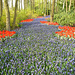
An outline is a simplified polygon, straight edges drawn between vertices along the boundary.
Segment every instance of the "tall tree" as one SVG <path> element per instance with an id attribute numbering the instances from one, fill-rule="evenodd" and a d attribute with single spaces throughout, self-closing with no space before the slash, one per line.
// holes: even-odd
<path id="1" fill-rule="evenodd" d="M 51 10 L 51 0 L 50 1 L 50 12 Z"/>
<path id="2" fill-rule="evenodd" d="M 21 10 L 22 8 L 22 0 L 20 1 L 21 3 Z"/>
<path id="3" fill-rule="evenodd" d="M 30 0 L 31 8 L 32 11 L 32 0 Z"/>
<path id="4" fill-rule="evenodd" d="M 63 2 L 63 10 L 65 5 L 65 0 Z"/>
<path id="5" fill-rule="evenodd" d="M 57 14 L 59 10 L 59 0 L 57 0 Z"/>
<path id="6" fill-rule="evenodd" d="M 43 10 L 43 0 L 42 1 L 42 10 Z M 42 12 L 43 12 L 43 11 L 42 11 Z"/>
<path id="7" fill-rule="evenodd" d="M 18 0 L 18 9 L 20 13 L 20 0 Z"/>
<path id="8" fill-rule="evenodd" d="M 67 0 L 66 1 L 66 14 L 67 12 Z"/>
<path id="9" fill-rule="evenodd" d="M 50 21 L 52 22 L 53 21 L 54 13 L 54 12 L 55 0 L 53 0 L 52 5 L 51 16 Z"/>
<path id="10" fill-rule="evenodd" d="M 34 14 L 35 6 L 35 0 L 33 0 L 33 12 Z"/>
<path id="11" fill-rule="evenodd" d="M 13 0 L 12 1 L 12 10 L 13 8 Z"/>
<path id="12" fill-rule="evenodd" d="M 47 1 L 47 16 L 48 14 L 48 7 L 49 3 L 48 5 L 48 0 Z"/>
<path id="13" fill-rule="evenodd" d="M 10 15 L 9 8 L 7 0 L 4 0 L 4 5 L 6 13 L 6 30 L 10 31 Z"/>
<path id="14" fill-rule="evenodd" d="M 28 6 L 28 0 L 26 0 L 26 9 Z"/>
<path id="15" fill-rule="evenodd" d="M 47 0 L 45 0 L 45 12 L 44 16 L 46 16 L 46 12 L 47 6 Z"/>
<path id="16" fill-rule="evenodd" d="M 40 0 L 39 1 L 39 12 L 41 10 L 40 5 Z M 40 15 L 40 12 L 39 13 Z"/>
<path id="17" fill-rule="evenodd" d="M 0 0 L 0 19 L 2 15 L 2 0 Z"/>
<path id="18" fill-rule="evenodd" d="M 69 8 L 69 12 L 71 8 L 71 4 L 72 0 L 70 0 Z"/>
<path id="19" fill-rule="evenodd" d="M 24 1 L 24 12 L 25 10 L 25 0 Z"/>
<path id="20" fill-rule="evenodd" d="M 56 6 L 55 4 L 56 10 L 56 14 L 57 12 L 57 0 L 56 1 Z"/>
<path id="21" fill-rule="evenodd" d="M 74 1 L 74 13 L 75 11 L 75 0 Z"/>
<path id="22" fill-rule="evenodd" d="M 16 0 L 15 5 L 14 15 L 13 24 L 13 30 L 15 28 L 15 24 L 17 13 L 16 14 L 17 10 L 17 4 L 18 0 Z"/>

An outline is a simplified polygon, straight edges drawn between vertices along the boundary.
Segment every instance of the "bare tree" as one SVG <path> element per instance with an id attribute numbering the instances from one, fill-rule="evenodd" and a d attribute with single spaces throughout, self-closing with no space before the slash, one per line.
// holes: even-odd
<path id="1" fill-rule="evenodd" d="M 67 0 L 66 1 L 66 14 L 67 12 Z"/>
<path id="2" fill-rule="evenodd" d="M 44 16 L 46 16 L 46 12 L 47 6 L 47 0 L 45 0 L 45 12 Z"/>
<path id="3" fill-rule="evenodd" d="M 51 10 L 51 0 L 50 1 L 50 12 Z"/>
<path id="4" fill-rule="evenodd" d="M 20 13 L 20 0 L 18 0 L 18 9 Z"/>
<path id="5" fill-rule="evenodd" d="M 55 4 L 56 10 L 56 14 L 57 12 L 57 0 L 56 1 L 56 6 Z"/>
<path id="6" fill-rule="evenodd" d="M 21 3 L 21 10 L 22 8 L 22 0 L 20 1 Z"/>
<path id="7" fill-rule="evenodd" d="M 70 0 L 69 8 L 69 12 L 71 8 L 71 1 L 73 0 Z"/>
<path id="8" fill-rule="evenodd" d="M 13 22 L 13 29 L 15 28 L 15 24 L 17 13 L 16 15 L 17 8 L 17 4 L 18 0 L 16 0 L 15 5 L 14 17 Z"/>
<path id="9" fill-rule="evenodd" d="M 35 0 L 33 0 L 33 12 L 34 14 L 35 6 Z"/>
<path id="10" fill-rule="evenodd" d="M 4 5 L 6 13 L 6 30 L 10 31 L 10 15 L 9 8 L 7 0 L 4 0 Z"/>
<path id="11" fill-rule="evenodd" d="M 32 0 L 30 0 L 31 7 L 31 11 L 32 9 L 33 4 L 32 6 Z"/>
<path id="12" fill-rule="evenodd" d="M 65 5 L 65 0 L 63 2 L 63 10 Z"/>
<path id="13" fill-rule="evenodd" d="M 48 5 L 48 0 L 47 1 L 47 16 L 48 14 L 48 7 L 49 3 Z"/>
<path id="14" fill-rule="evenodd" d="M 42 1 L 42 10 L 43 8 L 43 0 Z"/>
<path id="15" fill-rule="evenodd" d="M 2 15 L 2 0 L 0 0 L 0 19 Z"/>
<path id="16" fill-rule="evenodd" d="M 12 10 L 13 8 L 13 0 L 12 1 Z"/>
<path id="17" fill-rule="evenodd" d="M 26 4 L 25 0 L 24 1 L 24 11 L 26 7 L 25 6 L 25 2 Z"/>
<path id="18" fill-rule="evenodd" d="M 53 0 L 52 6 L 51 15 L 50 21 L 52 22 L 53 21 L 54 13 L 54 12 L 55 0 Z"/>
<path id="19" fill-rule="evenodd" d="M 74 1 L 74 13 L 75 11 L 75 0 Z"/>

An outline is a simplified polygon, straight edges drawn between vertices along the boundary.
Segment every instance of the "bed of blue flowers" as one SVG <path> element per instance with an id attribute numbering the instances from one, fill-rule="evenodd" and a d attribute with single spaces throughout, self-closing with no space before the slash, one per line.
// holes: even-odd
<path id="1" fill-rule="evenodd" d="M 22 23 L 22 27 L 18 30 L 19 29 L 13 30 L 16 32 L 16 36 L 12 38 L 8 39 L 7 38 L 4 42 L 0 42 L 0 75 L 75 75 L 75 40 L 73 39 L 61 39 L 55 36 L 55 32 L 58 31 L 58 26 L 42 24 L 41 25 L 40 21 L 44 21 L 46 17 L 42 18 L 38 18 L 36 19 L 32 22 L 26 23 L 28 22 L 20 23 L 21 25 Z M 48 15 L 47 17 L 49 17 Z"/>

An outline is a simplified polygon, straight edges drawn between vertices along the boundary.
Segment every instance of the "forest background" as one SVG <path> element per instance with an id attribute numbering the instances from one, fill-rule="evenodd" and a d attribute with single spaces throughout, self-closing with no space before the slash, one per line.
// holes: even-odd
<path id="1" fill-rule="evenodd" d="M 14 29 L 19 28 L 22 26 L 18 24 L 22 21 L 21 20 L 36 18 L 39 16 L 44 16 L 49 15 L 52 17 L 48 18 L 48 21 L 51 21 L 59 23 L 60 25 L 67 26 L 71 26 L 75 27 L 75 0 L 0 0 L 0 31 L 5 30 L 9 30 L 9 31 Z"/>

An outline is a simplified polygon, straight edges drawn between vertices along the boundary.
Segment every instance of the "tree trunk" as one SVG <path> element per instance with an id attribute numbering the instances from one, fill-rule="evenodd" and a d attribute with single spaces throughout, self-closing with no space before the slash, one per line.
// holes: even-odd
<path id="1" fill-rule="evenodd" d="M 31 6 L 31 11 L 32 9 L 32 0 L 30 0 Z"/>
<path id="2" fill-rule="evenodd" d="M 50 12 L 51 10 L 51 0 L 50 1 Z"/>
<path id="3" fill-rule="evenodd" d="M 48 14 L 48 1 L 47 3 L 47 16 Z"/>
<path id="4" fill-rule="evenodd" d="M 39 1 L 39 11 L 40 9 L 40 0 Z M 39 12 L 38 10 L 39 14 L 41 13 Z"/>
<path id="5" fill-rule="evenodd" d="M 69 12 L 71 8 L 71 1 L 73 0 L 70 0 L 69 8 Z"/>
<path id="6" fill-rule="evenodd" d="M 66 14 L 67 12 L 67 0 L 66 1 Z"/>
<path id="7" fill-rule="evenodd" d="M 47 6 L 47 0 L 45 0 L 45 11 L 44 18 L 46 16 L 46 12 Z"/>
<path id="8" fill-rule="evenodd" d="M 35 9 L 35 7 L 34 9 L 35 5 L 35 0 L 33 0 L 33 14 Z"/>
<path id="9" fill-rule="evenodd" d="M 0 0 L 0 19 L 2 15 L 2 0 Z"/>
<path id="10" fill-rule="evenodd" d="M 13 0 L 12 1 L 12 10 L 13 8 Z"/>
<path id="11" fill-rule="evenodd" d="M 18 9 L 20 13 L 20 0 L 18 0 Z"/>
<path id="12" fill-rule="evenodd" d="M 22 0 L 21 1 L 21 10 L 22 8 Z"/>
<path id="13" fill-rule="evenodd" d="M 52 22 L 53 21 L 54 13 L 54 12 L 55 0 L 53 0 L 52 5 L 51 16 L 50 21 Z"/>
<path id="14" fill-rule="evenodd" d="M 42 1 L 42 8 L 43 10 L 43 0 Z M 42 11 L 42 12 L 43 12 L 44 11 Z"/>
<path id="15" fill-rule="evenodd" d="M 64 11 L 65 1 L 66 0 L 64 0 L 63 5 L 63 9 Z"/>
<path id="16" fill-rule="evenodd" d="M 74 13 L 75 11 L 75 0 L 74 1 Z"/>
<path id="17" fill-rule="evenodd" d="M 29 0 L 26 0 L 26 6 L 25 4 L 27 10 L 28 5 L 27 7 L 28 1 Z"/>
<path id="18" fill-rule="evenodd" d="M 10 15 L 9 8 L 7 0 L 4 0 L 4 4 L 6 13 L 6 30 L 10 31 Z"/>
<path id="19" fill-rule="evenodd" d="M 26 13 L 27 4 L 27 0 L 24 0 L 24 9 Z"/>
<path id="20" fill-rule="evenodd" d="M 42 15 L 44 12 L 43 0 L 42 1 Z"/>
<path id="21" fill-rule="evenodd" d="M 18 0 L 16 0 L 15 5 L 14 17 L 13 22 L 13 29 L 15 28 L 15 24 L 17 13 L 16 15 L 17 8 L 17 4 Z"/>
<path id="22" fill-rule="evenodd" d="M 27 13 L 25 12 L 26 6 L 25 7 L 26 3 L 25 5 L 26 1 L 24 0 L 24 12 Z"/>
<path id="23" fill-rule="evenodd" d="M 56 1 L 56 11 L 55 11 L 57 14 L 57 0 Z"/>

